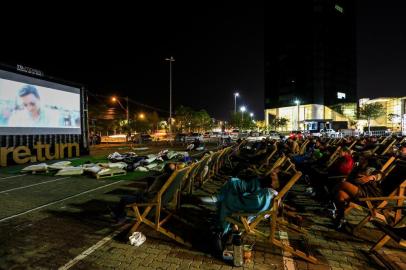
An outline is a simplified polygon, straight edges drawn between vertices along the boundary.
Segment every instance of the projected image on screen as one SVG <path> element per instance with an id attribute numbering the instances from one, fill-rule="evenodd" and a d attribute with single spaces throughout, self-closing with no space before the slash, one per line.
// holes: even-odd
<path id="1" fill-rule="evenodd" d="M 76 129 L 80 128 L 80 94 L 71 92 L 63 91 L 55 89 L 0 78 L 0 127 L 17 128 L 21 127 L 32 128 L 55 128 Z"/>

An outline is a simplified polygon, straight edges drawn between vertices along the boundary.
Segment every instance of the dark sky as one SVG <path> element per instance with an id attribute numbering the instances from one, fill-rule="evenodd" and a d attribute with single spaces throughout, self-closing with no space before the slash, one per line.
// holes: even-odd
<path id="1" fill-rule="evenodd" d="M 238 88 L 244 104 L 257 115 L 263 116 L 263 94 L 264 82 L 263 75 L 264 19 L 263 4 L 247 2 L 238 5 L 235 1 L 222 2 L 218 1 L 168 1 L 164 4 L 155 1 L 149 4 L 127 6 L 123 5 L 100 7 L 84 11 L 73 10 L 69 11 L 60 6 L 58 14 L 52 14 L 46 11 L 27 17 L 23 21 L 9 20 L 7 32 L 10 36 L 14 34 L 15 38 L 6 38 L 12 42 L 1 46 L 8 47 L 10 53 L 1 54 L 0 62 L 11 64 L 21 63 L 42 70 L 48 75 L 84 84 L 92 93 L 128 95 L 134 100 L 169 111 L 169 64 L 164 59 L 172 55 L 176 60 L 173 66 L 173 106 L 186 105 L 198 109 L 206 109 L 214 118 L 225 119 L 234 108 L 233 91 Z M 24 18 L 22 13 L 18 18 Z"/>
<path id="2" fill-rule="evenodd" d="M 359 97 L 399 96 L 406 96 L 406 18 L 405 14 L 406 6 L 406 2 L 397 0 L 387 1 L 372 0 L 364 1 L 358 0 L 357 10 L 358 14 L 357 20 L 358 24 L 358 46 L 357 50 L 358 56 L 358 66 L 357 70 L 358 74 L 358 93 Z"/>
<path id="3" fill-rule="evenodd" d="M 224 119 L 234 107 L 233 94 L 236 88 L 240 93 L 239 105 L 247 105 L 259 118 L 263 118 L 264 75 L 263 66 L 264 44 L 264 1 L 245 1 L 239 5 L 236 1 L 165 1 L 171 3 L 163 4 L 156 1 L 150 4 L 136 5 L 113 5 L 82 7 L 53 6 L 30 8 L 2 8 L 1 26 L 0 62 L 11 65 L 22 64 L 42 70 L 48 75 L 84 84 L 91 92 L 106 95 L 128 95 L 136 101 L 169 111 L 169 65 L 163 60 L 172 54 L 176 59 L 173 76 L 174 82 L 173 89 L 174 107 L 183 104 L 199 109 L 204 108 L 214 117 Z M 358 50 L 358 92 L 360 97 L 372 96 L 406 95 L 406 30 L 405 1 L 387 1 L 369 0 L 358 2 Z"/>

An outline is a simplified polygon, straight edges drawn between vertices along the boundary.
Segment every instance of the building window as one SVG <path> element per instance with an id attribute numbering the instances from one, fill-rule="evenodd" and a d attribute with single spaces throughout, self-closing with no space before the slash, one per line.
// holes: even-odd
<path id="1" fill-rule="evenodd" d="M 346 94 L 341 92 L 337 92 L 337 98 L 340 99 L 345 99 L 346 98 Z"/>

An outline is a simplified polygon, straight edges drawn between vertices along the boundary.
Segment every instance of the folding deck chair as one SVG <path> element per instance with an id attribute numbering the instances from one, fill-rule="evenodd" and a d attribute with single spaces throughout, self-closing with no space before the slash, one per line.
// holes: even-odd
<path id="1" fill-rule="evenodd" d="M 146 225 L 176 241 L 187 246 L 191 246 L 191 244 L 182 239 L 182 238 L 169 230 L 162 227 L 176 212 L 179 206 L 179 196 L 181 185 L 191 168 L 190 166 L 174 171 L 171 175 L 155 197 L 155 198 L 148 202 L 142 203 L 133 203 L 126 206 L 129 207 L 134 211 L 136 217 L 136 221 L 130 230 L 130 234 L 137 230 L 142 223 L 146 224 Z M 163 214 L 167 215 L 163 218 Z M 141 212 L 139 211 L 145 209 Z"/>
<path id="2" fill-rule="evenodd" d="M 369 222 L 374 218 L 378 218 L 386 222 L 386 215 L 388 215 L 388 210 L 387 206 L 389 201 L 384 198 L 395 198 L 398 196 L 403 196 L 406 185 L 406 175 L 399 175 L 401 180 L 396 183 L 387 183 L 392 179 L 391 175 L 398 174 L 397 168 L 396 170 L 397 164 L 394 164 L 395 158 L 391 156 L 386 162 L 380 169 L 384 176 L 382 180 L 381 179 L 382 183 L 390 187 L 391 190 L 387 197 L 375 197 L 358 198 L 358 202 L 350 202 L 349 207 L 345 210 L 345 214 L 347 214 L 353 209 L 364 210 L 368 211 L 369 214 L 357 224 L 355 228 L 353 229 L 354 233 L 358 231 Z M 401 214 L 401 210 L 397 210 L 395 221 L 399 219 Z M 378 200 L 380 198 L 382 202 L 375 206 L 372 202 Z M 403 205 L 403 200 L 398 200 L 398 206 Z M 403 181 L 402 176 L 404 179 Z"/>
<path id="3" fill-rule="evenodd" d="M 290 246 L 277 239 L 275 234 L 277 230 L 277 227 L 281 227 L 301 233 L 307 232 L 302 228 L 288 222 L 280 217 L 280 204 L 287 193 L 295 183 L 299 180 L 302 175 L 302 172 L 296 172 L 273 199 L 271 209 L 257 213 L 253 213 L 237 212 L 226 218 L 227 221 L 240 227 L 240 228 L 244 228 L 245 233 L 252 234 L 261 238 L 268 240 L 270 244 L 278 247 L 287 252 L 289 252 L 303 259 L 312 263 L 316 263 L 317 259 L 316 258 Z M 265 216 L 269 216 L 270 232 L 268 233 L 260 230 L 257 227 L 260 222 L 266 220 Z M 249 223 L 247 218 L 255 216 L 255 219 Z"/>
<path id="4" fill-rule="evenodd" d="M 397 243 L 402 247 L 406 247 L 406 233 L 405 218 L 403 218 L 392 226 L 376 220 L 372 220 L 372 224 L 379 230 L 385 234 L 379 239 L 379 241 L 374 244 L 369 251 L 373 259 L 379 263 L 381 263 L 388 269 L 400 269 L 388 261 L 386 257 L 379 253 L 379 250 L 391 239 Z M 401 208 L 406 209 L 406 207 L 404 206 Z M 406 197 L 403 198 L 406 199 Z"/>

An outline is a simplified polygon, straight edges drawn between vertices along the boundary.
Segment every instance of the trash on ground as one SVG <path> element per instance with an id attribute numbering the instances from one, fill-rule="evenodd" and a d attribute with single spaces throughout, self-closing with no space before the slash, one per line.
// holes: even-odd
<path id="1" fill-rule="evenodd" d="M 130 243 L 130 244 L 137 247 L 143 244 L 146 240 L 146 236 L 140 232 L 135 232 L 129 237 Z"/>

